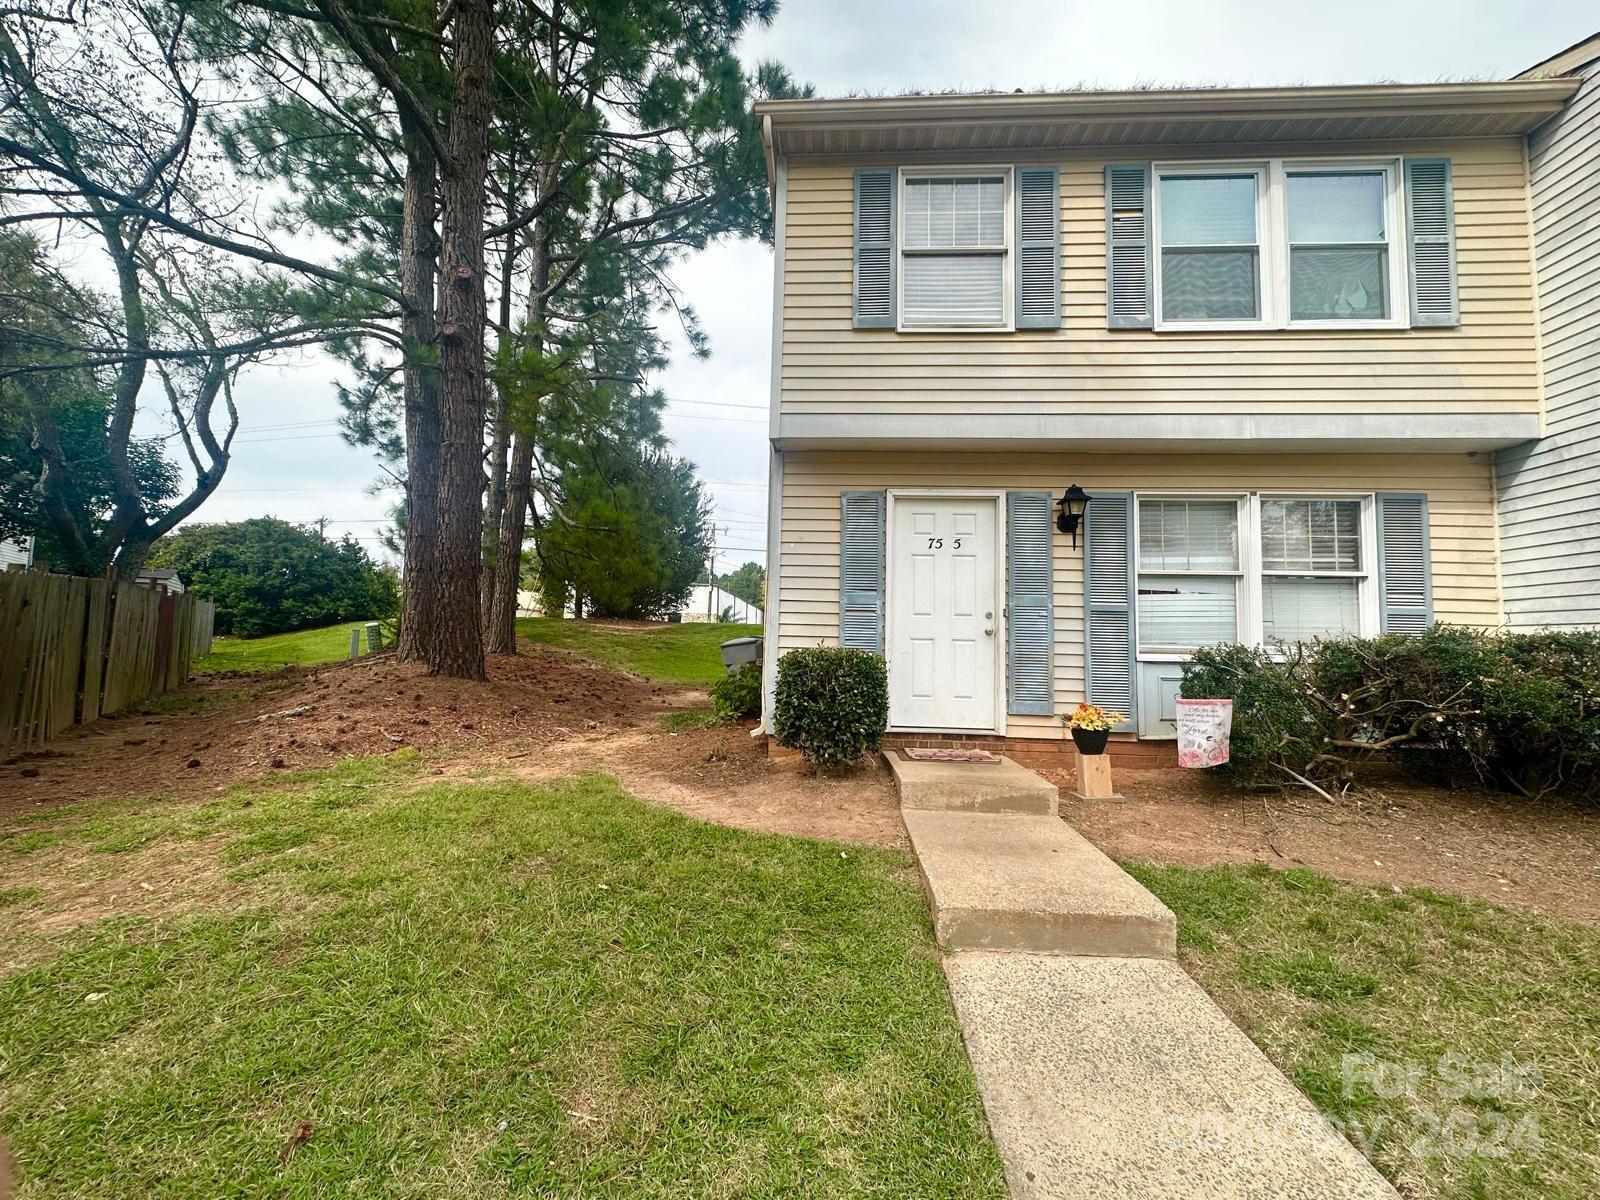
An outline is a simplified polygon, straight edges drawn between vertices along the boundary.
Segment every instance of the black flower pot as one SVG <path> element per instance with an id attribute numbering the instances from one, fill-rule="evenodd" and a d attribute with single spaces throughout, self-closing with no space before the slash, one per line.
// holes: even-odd
<path id="1" fill-rule="evenodd" d="M 1109 730 L 1090 730 L 1076 727 L 1071 729 L 1072 738 L 1078 750 L 1085 755 L 1099 755 L 1105 752 L 1109 736 Z"/>

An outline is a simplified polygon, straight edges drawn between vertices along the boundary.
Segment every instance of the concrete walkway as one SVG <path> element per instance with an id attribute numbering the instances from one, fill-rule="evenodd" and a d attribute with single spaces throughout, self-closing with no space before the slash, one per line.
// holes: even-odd
<path id="1" fill-rule="evenodd" d="M 904 819 L 930 895 L 947 978 L 1011 1193 L 1020 1200 L 1132 1200 L 1396 1200 L 1393 1189 L 1175 963 L 1175 918 L 1156 898 L 1057 817 L 1054 790 L 1040 803 L 1042 778 L 1014 764 L 909 763 L 890 754 Z"/>

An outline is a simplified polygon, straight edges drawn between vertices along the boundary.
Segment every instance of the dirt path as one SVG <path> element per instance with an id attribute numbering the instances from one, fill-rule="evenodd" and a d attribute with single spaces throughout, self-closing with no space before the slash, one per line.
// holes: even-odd
<path id="1" fill-rule="evenodd" d="M 658 721 L 647 721 L 616 732 L 553 743 L 535 755 L 509 762 L 495 752 L 461 755 L 442 765 L 444 774 L 493 773 L 534 781 L 588 769 L 612 774 L 633 794 L 707 821 L 751 830 L 884 845 L 904 844 L 904 832 L 892 780 L 882 763 L 841 778 L 820 777 L 797 766 L 769 762 L 763 742 L 751 737 L 747 725 L 720 726 L 674 734 L 663 731 Z"/>
<path id="2" fill-rule="evenodd" d="M 1123 773 L 1116 781 L 1126 800 L 1079 801 L 1063 786 L 1062 816 L 1111 856 L 1185 865 L 1264 862 L 1278 868 L 1305 866 L 1345 879 L 1476 895 L 1507 906 L 1600 923 L 1600 810 L 1547 800 L 1536 804 L 1506 794 L 1393 785 L 1374 797 L 1332 805 L 1310 794 L 1229 792 L 1180 770 Z"/>
<path id="3" fill-rule="evenodd" d="M 44 750 L 0 765 L 0 823 L 87 799 L 159 796 L 194 800 L 217 794 L 236 782 L 283 770 L 324 766 L 346 755 L 382 753 L 409 745 L 428 753 L 440 774 L 540 779 L 587 769 L 611 773 L 641 797 L 704 819 L 743 828 L 891 845 L 903 837 L 888 772 L 879 768 L 841 780 L 816 778 L 768 761 L 764 746 L 738 725 L 671 733 L 661 726 L 663 714 L 707 705 L 704 690 L 654 683 L 562 651 L 525 645 L 516 659 L 490 658 L 488 685 L 432 678 L 387 656 L 311 669 L 209 677 L 161 699 L 178 710 L 106 719 L 73 731 Z"/>
<path id="4" fill-rule="evenodd" d="M 834 780 L 768 761 L 763 744 L 736 725 L 668 732 L 661 716 L 707 704 L 703 690 L 658 684 L 557 650 L 526 645 L 518 658 L 491 658 L 488 684 L 431 678 L 385 657 L 273 674 L 210 677 L 162 700 L 177 711 L 104 720 L 78 730 L 38 754 L 0 764 L 0 832 L 50 808 L 100 797 L 204 799 L 241 780 L 411 745 L 426 753 L 439 775 L 541 779 L 588 769 L 614 774 L 634 794 L 703 819 L 749 829 L 879 844 L 901 844 L 903 832 L 891 783 L 882 767 Z M 1184 771 L 1128 772 L 1118 779 L 1127 800 L 1078 802 L 1063 785 L 1063 816 L 1113 856 L 1189 865 L 1261 861 L 1277 867 L 1306 866 L 1352 880 L 1422 886 L 1481 896 L 1506 905 L 1600 922 L 1600 812 L 1548 802 L 1534 805 L 1506 795 L 1397 786 L 1378 799 L 1332 805 L 1310 796 L 1227 793 Z"/>

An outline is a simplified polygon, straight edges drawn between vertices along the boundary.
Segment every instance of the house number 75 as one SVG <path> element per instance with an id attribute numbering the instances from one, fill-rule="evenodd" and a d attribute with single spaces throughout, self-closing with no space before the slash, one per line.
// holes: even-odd
<path id="1" fill-rule="evenodd" d="M 944 546 L 945 539 L 941 537 L 928 537 L 928 549 L 932 550 L 937 549 L 942 549 Z M 957 537 L 952 540 L 952 548 L 959 550 L 962 546 L 962 538 Z"/>

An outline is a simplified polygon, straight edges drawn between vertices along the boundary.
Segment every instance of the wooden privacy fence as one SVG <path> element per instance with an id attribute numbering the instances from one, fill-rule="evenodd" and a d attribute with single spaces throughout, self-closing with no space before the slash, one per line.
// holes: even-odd
<path id="1" fill-rule="evenodd" d="M 188 680 L 192 661 L 210 651 L 214 614 L 213 603 L 187 594 L 175 597 L 124 582 L 113 589 L 106 580 L 32 572 L 0 572 L 0 754 L 8 756 L 44 743 L 71 725 L 115 713 L 146 696 L 163 692 Z"/>

